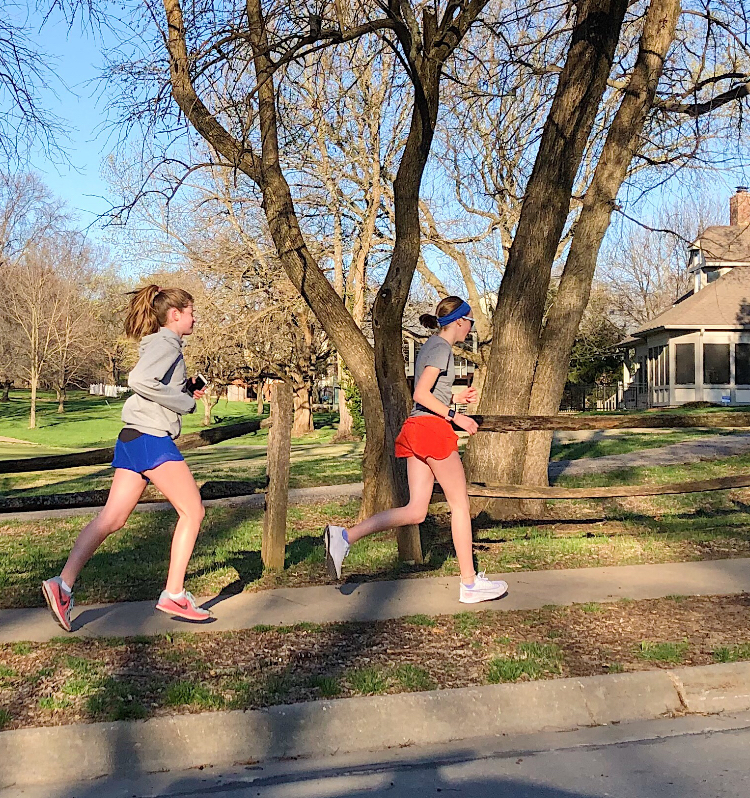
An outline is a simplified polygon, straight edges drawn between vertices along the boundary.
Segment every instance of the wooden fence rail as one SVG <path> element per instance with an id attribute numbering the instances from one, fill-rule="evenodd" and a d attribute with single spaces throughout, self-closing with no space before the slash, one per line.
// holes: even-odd
<path id="1" fill-rule="evenodd" d="M 574 415 L 532 416 L 473 415 L 481 432 L 501 432 L 551 430 L 580 431 L 591 430 L 630 429 L 705 428 L 750 428 L 750 412 L 740 411 L 718 411 L 709 413 L 651 413 L 614 416 L 578 416 Z"/>
<path id="2" fill-rule="evenodd" d="M 82 466 L 106 464 L 110 463 L 114 455 L 114 446 L 100 449 L 61 455 L 56 455 L 0 461 L 0 474 L 23 473 L 27 472 L 55 470 Z M 213 444 L 250 433 L 269 426 L 268 420 L 254 420 L 233 425 L 219 426 L 187 434 L 178 439 L 177 445 L 181 452 Z"/>
<path id="3" fill-rule="evenodd" d="M 624 429 L 723 428 L 741 429 L 750 427 L 750 412 L 738 411 L 720 411 L 708 413 L 671 413 L 612 416 L 503 416 L 497 415 L 473 416 L 482 432 L 512 432 L 542 430 L 563 430 L 567 431 Z M 472 483 L 468 487 L 468 495 L 475 497 L 504 499 L 555 500 L 588 499 L 681 494 L 750 487 L 750 473 L 717 478 L 658 485 L 630 485 L 571 488 L 508 484 L 493 485 Z"/>
<path id="4" fill-rule="evenodd" d="M 750 487 L 750 473 L 724 477 L 665 484 L 570 488 L 517 485 L 482 485 L 473 483 L 468 486 L 468 494 L 471 496 L 491 498 L 562 500 L 567 499 L 588 499 L 683 494 Z"/>

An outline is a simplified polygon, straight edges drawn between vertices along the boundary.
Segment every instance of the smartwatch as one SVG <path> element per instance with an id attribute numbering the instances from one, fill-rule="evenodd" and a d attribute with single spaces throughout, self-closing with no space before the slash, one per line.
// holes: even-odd
<path id="1" fill-rule="evenodd" d="M 455 409 L 451 408 L 448 412 L 446 419 L 449 420 L 453 420 L 456 414 L 456 413 Z"/>

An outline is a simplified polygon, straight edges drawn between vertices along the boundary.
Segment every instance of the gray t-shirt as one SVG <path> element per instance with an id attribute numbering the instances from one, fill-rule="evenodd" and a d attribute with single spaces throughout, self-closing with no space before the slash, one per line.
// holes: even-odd
<path id="1" fill-rule="evenodd" d="M 455 378 L 455 366 L 452 348 L 448 342 L 437 334 L 430 337 L 421 348 L 417 356 L 415 365 L 414 384 L 416 386 L 426 366 L 433 366 L 441 369 L 435 384 L 430 392 L 440 401 L 449 406 L 452 402 L 452 388 Z M 434 416 L 435 414 L 416 402 L 411 412 L 410 416 Z"/>

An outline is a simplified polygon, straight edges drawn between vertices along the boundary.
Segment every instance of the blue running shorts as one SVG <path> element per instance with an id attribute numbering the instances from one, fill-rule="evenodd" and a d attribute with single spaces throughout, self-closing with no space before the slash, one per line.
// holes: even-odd
<path id="1" fill-rule="evenodd" d="M 130 430 L 123 430 L 116 443 L 114 457 L 111 465 L 115 468 L 127 469 L 141 474 L 145 471 L 151 470 L 168 461 L 183 461 L 184 459 L 171 437 L 167 436 L 162 437 L 145 434 Z M 131 437 L 134 432 L 138 437 Z M 123 433 L 132 433 L 127 435 Z M 124 439 L 130 437 L 130 440 Z"/>

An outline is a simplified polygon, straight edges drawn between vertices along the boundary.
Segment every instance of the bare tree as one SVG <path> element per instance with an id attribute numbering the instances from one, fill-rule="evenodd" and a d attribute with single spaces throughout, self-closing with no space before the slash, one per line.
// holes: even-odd
<path id="1" fill-rule="evenodd" d="M 58 256 L 55 265 L 55 280 L 59 303 L 57 317 L 52 328 L 53 339 L 51 356 L 46 380 L 55 390 L 58 402 L 58 413 L 63 413 L 68 388 L 72 385 L 80 386 L 85 377 L 91 378 L 98 369 L 101 356 L 101 330 L 92 294 L 93 272 L 92 251 L 80 240 L 80 236 L 68 234 L 66 247 L 57 239 L 54 246 Z"/>
<path id="2" fill-rule="evenodd" d="M 56 350 L 55 332 L 59 325 L 64 311 L 64 304 L 54 266 L 55 256 L 52 242 L 46 241 L 40 244 L 30 245 L 12 266 L 7 266 L 5 288 L 9 316 L 21 333 L 20 351 L 22 372 L 29 385 L 31 393 L 29 428 L 35 428 L 37 395 L 44 370 L 49 364 Z"/>
<path id="3" fill-rule="evenodd" d="M 722 210 L 715 198 L 704 190 L 693 193 L 687 198 L 677 198 L 662 206 L 652 219 L 643 219 L 641 224 L 624 223 L 619 225 L 616 240 L 603 248 L 599 269 L 600 279 L 609 287 L 613 309 L 624 325 L 631 329 L 640 325 L 669 307 L 692 288 L 692 277 L 687 270 L 686 246 L 697 239 L 708 226 L 722 223 Z"/>

